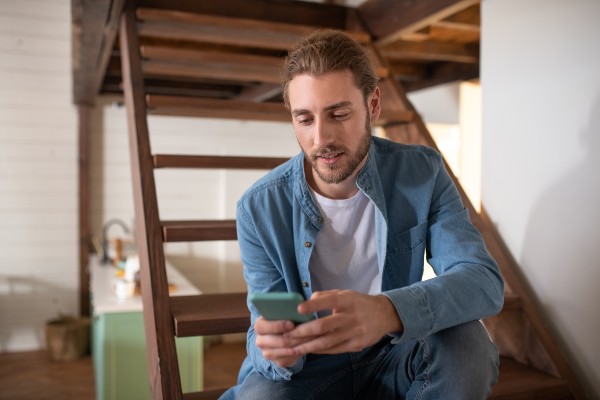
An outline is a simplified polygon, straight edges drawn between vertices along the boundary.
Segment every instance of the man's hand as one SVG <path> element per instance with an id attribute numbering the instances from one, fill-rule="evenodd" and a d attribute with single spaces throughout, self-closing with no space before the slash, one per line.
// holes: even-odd
<path id="1" fill-rule="evenodd" d="M 293 331 L 295 326 L 293 322 L 289 321 L 270 321 L 266 320 L 261 316 L 255 321 L 254 328 L 256 335 L 256 346 L 261 349 L 264 358 L 274 362 L 281 367 L 291 367 L 302 355 L 297 355 L 293 348 L 303 341 L 286 337 L 289 332 Z"/>
<path id="2" fill-rule="evenodd" d="M 385 335 L 393 332 L 400 333 L 403 329 L 402 324 L 391 301 L 385 295 L 370 295 L 348 290 L 332 290 L 313 293 L 311 299 L 298 305 L 299 313 L 310 313 L 327 310 L 332 310 L 331 315 L 300 325 L 283 333 L 282 342 L 294 349 L 285 355 L 291 358 L 292 354 L 299 357 L 309 353 L 324 354 L 334 354 L 346 352 L 357 352 L 376 343 Z"/>

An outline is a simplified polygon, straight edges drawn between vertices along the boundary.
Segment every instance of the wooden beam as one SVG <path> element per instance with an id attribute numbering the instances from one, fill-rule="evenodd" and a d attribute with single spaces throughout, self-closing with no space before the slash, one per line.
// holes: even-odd
<path id="1" fill-rule="evenodd" d="M 461 26 L 465 29 L 479 29 L 481 22 L 481 15 L 480 4 L 478 3 L 474 5 L 456 13 L 440 21 L 440 23 L 451 24 L 455 26 Z"/>
<path id="2" fill-rule="evenodd" d="M 392 60 L 390 60 L 391 75 L 396 79 L 402 81 L 417 81 L 425 77 L 426 70 L 426 65 L 418 63 L 410 62 L 395 62 Z"/>
<path id="3" fill-rule="evenodd" d="M 93 104 L 100 88 L 117 33 L 119 19 L 125 0 L 98 0 L 94 1 L 72 0 L 72 51 L 73 103 L 78 104 Z"/>
<path id="4" fill-rule="evenodd" d="M 184 12 L 191 13 L 269 21 L 288 24 L 294 24 L 305 25 L 309 20 L 311 25 L 344 30 L 347 8 L 339 6 L 307 2 L 262 0 L 200 0 L 136 0 L 137 7 L 164 9 L 162 10 L 178 10 Z"/>
<path id="5" fill-rule="evenodd" d="M 479 51 L 478 47 L 446 42 L 434 42 L 430 41 L 418 42 L 399 40 L 391 44 L 383 47 L 380 50 L 382 55 L 392 61 L 397 60 L 439 61 L 466 63 L 477 63 L 479 59 Z"/>
<path id="6" fill-rule="evenodd" d="M 270 99 L 282 94 L 282 89 L 281 84 L 261 83 L 251 86 L 247 87 L 242 90 L 236 98 L 241 101 L 263 102 Z"/>
<path id="7" fill-rule="evenodd" d="M 427 76 L 416 81 L 408 82 L 403 83 L 405 90 L 408 92 L 419 90 L 438 85 L 454 82 L 471 80 L 479 77 L 479 64 L 449 63 L 444 63 L 430 67 Z"/>
<path id="8" fill-rule="evenodd" d="M 199 82 L 195 81 L 158 79 L 147 77 L 145 81 L 146 93 L 158 95 L 167 95 L 190 96 L 216 98 L 234 98 L 240 90 L 228 84 L 224 84 L 209 82 Z"/>
<path id="9" fill-rule="evenodd" d="M 466 25 L 459 25 L 442 21 L 432 24 L 429 28 L 429 40 L 436 41 L 452 42 L 464 44 L 470 44 L 479 43 L 480 37 L 480 31 L 479 27 L 466 27 Z"/>
<path id="10" fill-rule="evenodd" d="M 140 263 L 142 301 L 143 305 L 151 399 L 156 400 L 182 399 L 182 391 L 174 337 L 174 329 L 168 300 L 169 296 L 161 229 L 156 194 L 144 95 L 144 84 L 139 51 L 140 45 L 137 32 L 133 3 L 128 3 L 120 22 L 120 43 L 125 103 L 127 112 L 136 224 L 136 238 Z"/>
<path id="11" fill-rule="evenodd" d="M 385 45 L 394 41 L 409 33 L 416 32 L 430 25 L 434 22 L 442 20 L 479 2 L 479 0 L 407 0 L 403 1 L 385 0 L 368 0 L 359 6 L 358 10 L 366 24 L 368 29 L 374 36 L 378 44 Z"/>
<path id="12" fill-rule="evenodd" d="M 291 116 L 282 103 L 258 103 L 247 101 L 208 99 L 174 96 L 147 95 L 147 103 L 150 113 L 160 115 L 183 116 L 251 120 L 282 122 L 291 122 Z"/>
<path id="13" fill-rule="evenodd" d="M 283 61 L 280 57 L 264 56 L 218 51 L 194 50 L 169 47 L 147 46 L 142 46 L 141 53 L 143 57 L 147 59 L 143 64 L 145 75 L 157 77 L 177 77 L 207 79 L 222 79 L 236 81 L 279 83 L 279 75 Z"/>
<path id="14" fill-rule="evenodd" d="M 228 45 L 243 46 L 279 50 L 286 50 L 290 48 L 301 38 L 315 31 L 315 26 L 307 25 L 290 24 L 245 18 L 238 18 L 199 14 L 177 11 L 141 8 L 137 12 L 137 16 L 140 21 L 140 35 L 145 36 L 164 39 L 208 42 Z M 370 39 L 368 35 L 348 32 L 350 36 L 361 42 L 366 42 Z"/>
<path id="15" fill-rule="evenodd" d="M 90 204 L 90 147 L 91 125 L 91 108 L 87 105 L 78 105 L 79 155 L 79 164 L 78 168 L 79 182 L 79 272 L 79 294 L 80 316 L 90 316 L 90 286 L 89 261 L 89 254 L 90 232 L 89 226 Z"/>

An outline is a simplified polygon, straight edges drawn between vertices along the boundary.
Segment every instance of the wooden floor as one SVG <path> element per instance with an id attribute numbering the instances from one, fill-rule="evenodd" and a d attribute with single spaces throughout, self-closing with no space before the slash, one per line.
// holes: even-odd
<path id="1" fill-rule="evenodd" d="M 204 386 L 206 390 L 228 388 L 236 384 L 238 371 L 246 355 L 246 343 L 233 343 L 231 344 L 213 344 L 205 351 L 204 362 L 205 367 L 204 374 Z"/>
<path id="2" fill-rule="evenodd" d="M 46 351 L 0 353 L 0 400 L 7 400 L 91 400 L 95 398 L 94 389 L 95 391 L 93 368 L 91 357 L 87 357 L 80 360 L 65 362 L 55 362 L 50 360 Z"/>
<path id="3" fill-rule="evenodd" d="M 55 362 L 50 360 L 46 351 L 0 353 L 0 400 L 95 400 L 95 391 L 93 365 L 91 357 L 69 362 Z M 205 353 L 205 365 L 210 367 L 205 369 L 205 389 L 225 388 L 235 385 L 239 368 L 246 354 L 245 343 L 224 345 L 218 344 L 212 345 Z"/>

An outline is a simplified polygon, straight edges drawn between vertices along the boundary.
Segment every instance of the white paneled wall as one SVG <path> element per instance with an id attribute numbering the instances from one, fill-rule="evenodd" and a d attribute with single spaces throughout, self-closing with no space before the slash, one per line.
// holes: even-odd
<path id="1" fill-rule="evenodd" d="M 34 349 L 44 346 L 43 328 L 46 320 L 53 318 L 60 313 L 78 314 L 77 235 L 77 151 L 76 114 L 71 102 L 70 0 L 0 0 L 0 351 Z"/>

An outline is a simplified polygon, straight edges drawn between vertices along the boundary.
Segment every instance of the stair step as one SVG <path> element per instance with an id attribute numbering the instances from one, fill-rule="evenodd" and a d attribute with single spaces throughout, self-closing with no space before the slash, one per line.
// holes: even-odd
<path id="1" fill-rule="evenodd" d="M 237 240 L 236 224 L 236 220 L 204 220 L 200 221 L 161 221 L 164 242 L 201 241 Z"/>
<path id="2" fill-rule="evenodd" d="M 493 389 L 492 393 L 489 399 L 498 400 L 529 400 L 533 399 L 554 400 L 571 399 L 571 393 L 568 385 L 566 381 L 544 373 L 519 363 L 509 358 L 501 357 L 499 382 Z"/>
<path id="3" fill-rule="evenodd" d="M 153 156 L 154 168 L 194 168 L 217 169 L 272 169 L 289 160 L 288 158 L 260 157 L 234 156 L 213 156 L 191 155 L 176 155 L 158 154 Z"/>
<path id="4" fill-rule="evenodd" d="M 518 310 L 522 308 L 522 303 L 521 298 L 517 295 L 513 293 L 505 293 L 504 300 L 504 304 L 502 309 L 503 311 L 508 310 Z"/>
<path id="5" fill-rule="evenodd" d="M 572 399 L 568 386 L 564 380 L 545 374 L 516 362 L 508 358 L 502 357 L 501 360 L 499 381 L 489 398 L 491 400 L 561 400 Z M 184 400 L 201 400 L 218 399 L 225 389 L 184 394 Z"/>
<path id="6" fill-rule="evenodd" d="M 190 296 L 174 296 L 170 298 L 171 311 L 173 315 L 176 336 L 180 337 L 199 336 L 246 332 L 250 325 L 250 315 L 246 303 L 247 293 L 227 293 L 225 294 L 209 294 Z"/>
<path id="7" fill-rule="evenodd" d="M 152 95 L 146 95 L 146 101 L 148 109 L 148 113 L 158 115 L 215 118 L 251 120 L 282 122 L 291 122 L 291 115 L 285 108 L 282 103 L 258 103 L 250 101 L 199 98 L 180 96 Z"/>
<path id="8" fill-rule="evenodd" d="M 298 39 L 313 32 L 314 26 L 278 22 L 244 18 L 229 17 L 186 12 L 179 10 L 175 11 L 146 8 L 138 8 L 136 14 L 139 20 L 143 21 L 139 27 L 140 35 L 163 39 L 205 42 L 224 45 L 245 46 L 277 50 L 285 50 L 294 46 Z M 363 43 L 367 43 L 371 40 L 368 34 L 348 31 L 347 33 Z"/>
<path id="9" fill-rule="evenodd" d="M 183 393 L 183 400 L 217 400 L 226 389 L 217 389 L 213 390 L 209 390 L 201 392 Z"/>

